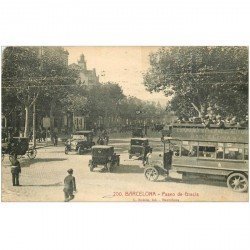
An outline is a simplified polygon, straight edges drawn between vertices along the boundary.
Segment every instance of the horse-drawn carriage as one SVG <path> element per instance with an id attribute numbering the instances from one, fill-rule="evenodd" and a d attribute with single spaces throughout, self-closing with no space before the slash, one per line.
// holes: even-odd
<path id="1" fill-rule="evenodd" d="M 18 158 L 22 156 L 27 155 L 30 159 L 34 159 L 36 157 L 37 151 L 34 147 L 29 147 L 29 138 L 23 137 L 13 137 L 7 142 L 6 143 L 2 143 L 2 161 L 3 161 L 6 154 L 10 155 L 9 156 L 9 159 L 11 163 L 15 161 Z"/>

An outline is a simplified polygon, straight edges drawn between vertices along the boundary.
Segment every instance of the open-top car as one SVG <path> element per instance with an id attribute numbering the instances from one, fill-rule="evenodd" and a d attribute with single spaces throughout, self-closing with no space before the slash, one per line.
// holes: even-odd
<path id="1" fill-rule="evenodd" d="M 92 147 L 92 158 L 93 159 L 89 160 L 89 165 L 90 171 L 91 171 L 99 165 L 103 165 L 106 170 L 110 172 L 116 167 L 119 166 L 120 160 L 120 155 L 118 155 L 114 152 L 114 148 L 113 146 L 101 145 L 97 145 Z"/>
<path id="2" fill-rule="evenodd" d="M 150 151 L 151 147 L 149 146 L 149 142 L 147 138 L 132 138 L 130 142 L 129 157 L 130 160 L 133 156 L 137 156 L 136 157 L 143 160 L 144 161 L 147 154 Z"/>
<path id="3" fill-rule="evenodd" d="M 94 136 L 92 131 L 76 131 L 76 132 L 72 134 L 71 138 L 66 141 L 65 146 L 65 154 L 68 154 L 68 152 L 73 151 L 75 151 L 79 153 L 79 154 L 83 154 L 85 150 L 89 149 L 96 144 L 93 142 L 93 138 Z"/>

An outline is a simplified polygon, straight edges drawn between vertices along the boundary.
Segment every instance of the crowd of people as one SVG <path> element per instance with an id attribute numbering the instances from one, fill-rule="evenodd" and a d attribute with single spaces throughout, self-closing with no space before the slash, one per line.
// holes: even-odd
<path id="1" fill-rule="evenodd" d="M 175 123 L 180 124 L 201 124 L 205 126 L 206 127 L 210 127 L 210 125 L 215 125 L 220 128 L 231 127 L 237 126 L 240 127 L 248 127 L 248 115 L 246 115 L 244 119 L 240 119 L 235 116 L 231 116 L 223 117 L 219 115 L 204 115 L 206 116 L 198 117 L 191 117 L 193 118 L 182 117 L 178 118 Z"/>

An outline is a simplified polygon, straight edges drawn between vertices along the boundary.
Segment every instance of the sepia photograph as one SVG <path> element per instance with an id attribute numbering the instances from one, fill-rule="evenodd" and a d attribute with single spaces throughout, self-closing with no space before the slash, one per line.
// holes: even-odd
<path id="1" fill-rule="evenodd" d="M 3 0 L 0 4 L 0 87 L 1 138 L 0 203 L 0 227 L 1 235 L 0 248 L 6 250 L 20 249 L 31 250 L 69 249 L 104 250 L 199 250 L 249 248 L 249 164 L 248 160 L 249 142 L 249 26 L 249 1 L 150 0 L 123 0 L 61 1 Z"/>
<path id="2" fill-rule="evenodd" d="M 11 46 L 2 48 L 1 90 L 2 96 L 2 127 L 1 131 L 2 151 L 2 192 L 1 197 L 3 202 L 51 202 L 116 201 L 149 202 L 242 201 L 248 201 L 248 47 L 232 46 L 209 46 L 113 47 Z"/>

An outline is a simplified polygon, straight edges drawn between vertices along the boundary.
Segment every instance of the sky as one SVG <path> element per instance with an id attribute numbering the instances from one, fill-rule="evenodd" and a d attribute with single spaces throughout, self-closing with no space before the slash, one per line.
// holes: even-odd
<path id="1" fill-rule="evenodd" d="M 100 82 L 105 82 L 109 81 L 118 83 L 122 88 L 125 95 L 135 96 L 140 99 L 145 100 L 159 102 L 163 106 L 165 106 L 167 99 L 163 93 L 150 93 L 146 90 L 144 85 L 142 84 L 143 80 L 142 73 L 147 71 L 149 67 L 149 54 L 158 50 L 160 47 L 141 47 L 136 47 L 64 47 L 69 53 L 69 64 L 76 63 L 82 53 L 85 55 L 85 59 L 87 62 L 87 68 L 90 69 L 96 68 L 96 71 L 100 78 Z"/>

